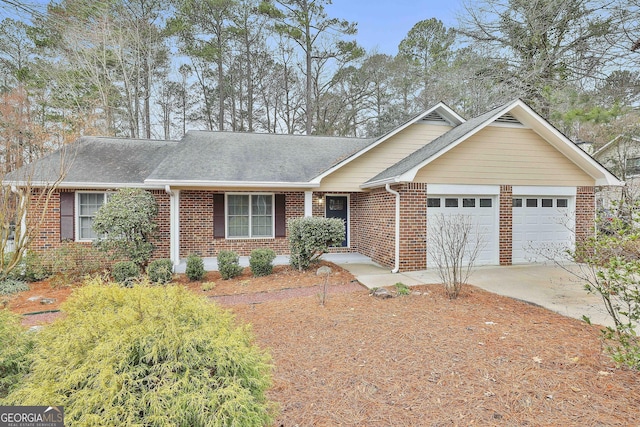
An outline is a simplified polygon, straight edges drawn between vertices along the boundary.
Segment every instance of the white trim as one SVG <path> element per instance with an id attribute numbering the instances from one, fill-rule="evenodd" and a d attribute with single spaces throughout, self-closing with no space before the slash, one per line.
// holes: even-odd
<path id="1" fill-rule="evenodd" d="M 427 184 L 427 196 L 436 195 L 493 195 L 497 196 L 500 195 L 500 185 L 468 185 L 446 184 Z"/>
<path id="2" fill-rule="evenodd" d="M 225 192 L 225 239 L 230 240 L 247 240 L 270 239 L 275 239 L 275 193 L 265 192 Z M 228 216 L 229 203 L 227 198 L 231 195 L 249 196 L 249 222 L 248 226 L 249 236 L 236 236 L 230 237 L 228 234 L 229 223 Z M 271 219 L 272 227 L 272 232 L 270 236 L 251 236 L 252 216 L 251 208 L 252 196 L 263 195 L 271 196 L 271 201 L 272 207 L 271 211 L 272 221 Z"/>
<path id="3" fill-rule="evenodd" d="M 166 186 L 165 191 L 170 195 L 170 258 L 172 261 L 175 268 L 180 262 L 180 190 L 171 190 L 170 186 Z"/>
<path id="4" fill-rule="evenodd" d="M 621 186 L 622 182 L 555 128 L 526 105 L 522 100 L 519 99 L 502 108 L 486 120 L 439 151 L 409 170 L 397 176 L 385 181 L 395 180 L 395 182 L 412 182 L 419 171 L 427 165 L 450 151 L 492 123 L 508 111 L 521 122 L 525 127 L 530 128 L 595 180 L 595 185 L 606 185 Z M 376 183 L 370 183 L 361 188 L 370 188 L 378 184 L 384 185 L 383 180 Z"/>
<path id="5" fill-rule="evenodd" d="M 314 178 L 311 182 L 319 185 L 323 178 L 337 170 L 381 144 L 413 124 L 418 122 L 428 115 L 437 110 L 444 118 L 460 124 L 465 122 L 465 119 L 459 115 L 448 106 L 442 102 L 439 102 L 438 104 L 413 118 L 379 138 L 358 152 L 350 156 Z"/>
<path id="6" fill-rule="evenodd" d="M 75 227 L 74 225 L 75 239 L 73 239 L 77 242 L 92 242 L 96 240 L 91 238 L 81 238 L 80 233 L 81 229 L 80 224 L 80 203 L 79 199 L 81 194 L 103 194 L 103 206 L 107 201 L 107 195 L 110 193 L 106 191 L 95 191 L 87 190 L 85 191 L 75 191 L 74 212 L 74 217 Z"/>
<path id="7" fill-rule="evenodd" d="M 390 272 L 394 274 L 399 272 L 400 267 L 400 229 L 401 231 L 400 222 L 401 219 L 400 212 L 401 197 L 399 192 L 391 189 L 390 184 L 386 184 L 385 189 L 387 192 L 395 196 L 395 226 L 394 259 L 394 267 Z"/>
<path id="8" fill-rule="evenodd" d="M 305 191 L 304 196 L 304 215 L 305 217 L 309 217 L 313 216 L 313 191 Z"/>
<path id="9" fill-rule="evenodd" d="M 324 217 L 327 218 L 327 213 L 328 205 L 326 199 L 328 197 L 346 197 L 347 217 L 347 231 L 346 236 L 347 244 L 346 248 L 350 248 L 350 238 L 351 230 L 350 217 L 351 213 L 350 204 L 350 194 L 338 193 L 335 194 L 331 193 L 326 193 L 323 198 L 324 202 Z"/>
<path id="10" fill-rule="evenodd" d="M 512 196 L 557 196 L 576 197 L 577 193 L 577 187 L 546 186 L 512 186 Z"/>
<path id="11" fill-rule="evenodd" d="M 273 182 L 251 181 L 217 181 L 195 180 L 145 180 L 145 185 L 150 185 L 161 186 L 162 189 L 167 185 L 175 187 L 204 187 L 227 188 L 314 188 L 319 187 L 319 184 L 308 182 Z"/>

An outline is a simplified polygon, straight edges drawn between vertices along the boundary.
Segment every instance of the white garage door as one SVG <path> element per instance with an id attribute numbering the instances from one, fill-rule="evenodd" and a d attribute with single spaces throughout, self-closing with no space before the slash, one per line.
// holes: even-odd
<path id="1" fill-rule="evenodd" d="M 480 250 L 474 265 L 495 265 L 499 264 L 498 249 L 499 232 L 498 221 L 498 208 L 497 197 L 472 195 L 447 195 L 445 196 L 430 196 L 427 200 L 427 245 L 429 245 L 429 237 L 438 232 L 436 228 L 438 223 L 437 217 L 441 215 L 447 216 L 462 215 L 469 218 L 472 225 L 472 232 L 469 242 L 473 245 L 480 242 Z M 427 250 L 427 267 L 436 267 L 432 252 L 435 248 L 432 243 Z"/>
<path id="2" fill-rule="evenodd" d="M 572 197 L 513 196 L 513 232 L 512 239 L 513 243 L 512 264 L 521 263 L 542 262 L 551 259 L 563 259 L 564 251 L 573 247 L 573 233 L 575 221 L 572 211 Z"/>

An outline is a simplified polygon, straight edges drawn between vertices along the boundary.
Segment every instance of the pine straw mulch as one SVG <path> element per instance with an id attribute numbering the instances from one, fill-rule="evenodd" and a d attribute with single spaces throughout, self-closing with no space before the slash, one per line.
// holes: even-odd
<path id="1" fill-rule="evenodd" d="M 251 322 L 259 345 L 273 354 L 274 384 L 268 395 L 281 408 L 275 426 L 606 426 L 640 426 L 640 377 L 638 373 L 615 368 L 602 352 L 599 328 L 534 306 L 467 286 L 459 298 L 452 301 L 445 296 L 441 286 L 431 285 L 413 288 L 413 295 L 384 300 L 369 296 L 368 291 L 352 282 L 354 276 L 339 267 L 327 263 L 332 269 L 328 300 L 323 307 L 319 302 L 322 278 L 315 275 L 315 268 L 303 274 L 286 266 L 276 266 L 271 277 L 253 278 L 248 268 L 240 278 L 224 281 L 217 272 L 209 272 L 202 282 L 191 282 L 179 274 L 174 280 L 195 292 L 215 299 L 235 312 L 239 321 Z M 16 312 L 43 310 L 39 303 L 31 308 L 24 300 L 32 293 L 47 297 L 57 292 L 61 302 L 73 288 L 53 288 L 43 281 L 30 291 L 10 298 L 9 306 Z M 204 282 L 213 288 L 207 291 L 202 290 Z M 51 317 L 44 314 L 41 321 L 50 321 Z"/>
<path id="2" fill-rule="evenodd" d="M 448 300 L 440 286 L 432 285 L 413 289 L 419 294 L 384 300 L 371 297 L 366 290 L 329 297 L 327 304 L 321 307 L 316 296 L 236 306 L 232 308 L 241 320 L 252 323 L 259 344 L 271 352 L 275 366 L 273 387 L 268 396 L 281 407 L 276 426 L 623 426 L 640 425 L 640 378 L 637 372 L 614 369 L 607 357 L 602 354 L 598 328 L 513 299 L 499 296 L 468 286 L 457 300 Z"/>

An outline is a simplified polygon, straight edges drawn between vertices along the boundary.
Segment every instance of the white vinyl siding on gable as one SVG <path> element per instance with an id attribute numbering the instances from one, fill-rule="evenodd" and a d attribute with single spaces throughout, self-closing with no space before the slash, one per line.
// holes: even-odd
<path id="1" fill-rule="evenodd" d="M 226 213 L 227 235 L 228 238 L 274 238 L 274 206 L 272 194 L 227 194 Z"/>
<path id="2" fill-rule="evenodd" d="M 91 241 L 96 239 L 99 237 L 94 231 L 92 227 L 96 214 L 100 208 L 108 200 L 108 193 L 102 192 L 78 192 L 76 195 L 77 228 L 76 235 L 78 241 Z"/>

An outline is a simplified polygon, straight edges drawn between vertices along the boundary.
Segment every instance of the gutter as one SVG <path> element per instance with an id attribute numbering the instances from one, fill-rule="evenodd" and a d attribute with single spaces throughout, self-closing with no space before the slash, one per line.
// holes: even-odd
<path id="1" fill-rule="evenodd" d="M 385 186 L 385 190 L 391 194 L 395 195 L 396 199 L 395 210 L 395 262 L 394 269 L 390 272 L 395 274 L 399 272 L 400 245 L 400 193 L 396 191 L 391 189 L 389 182 Z"/>

